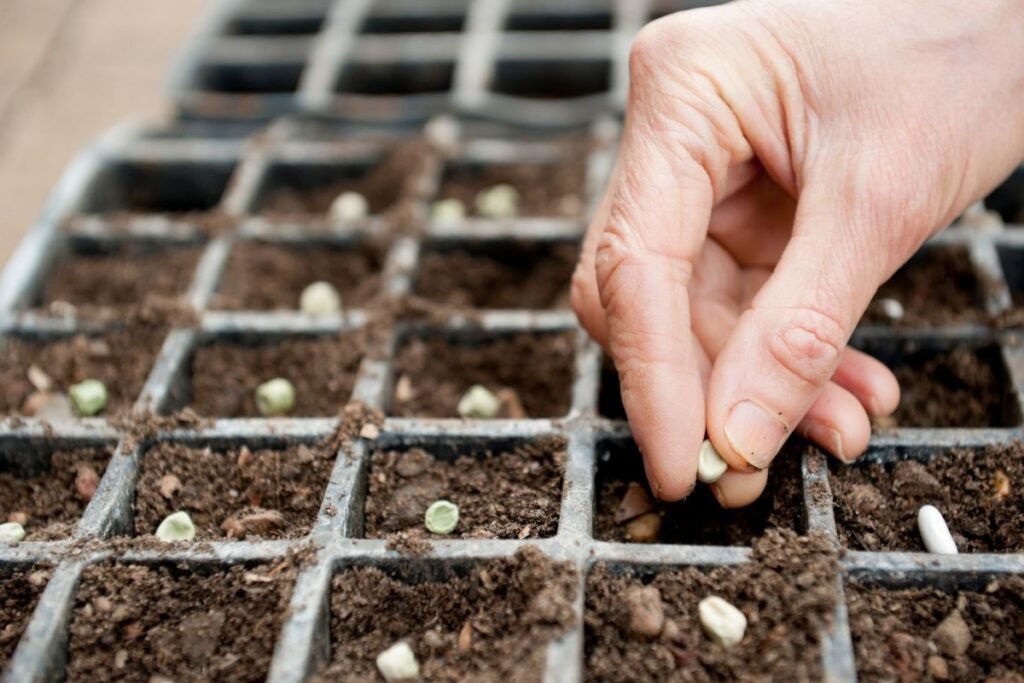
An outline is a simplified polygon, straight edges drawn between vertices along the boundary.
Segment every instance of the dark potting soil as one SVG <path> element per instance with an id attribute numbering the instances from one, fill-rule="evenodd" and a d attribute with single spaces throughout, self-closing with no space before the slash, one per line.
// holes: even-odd
<path id="1" fill-rule="evenodd" d="M 787 445 L 770 466 L 768 483 L 763 494 L 751 505 L 741 509 L 725 510 L 720 506 L 707 486 L 700 483 L 686 500 L 674 504 L 655 503 L 651 496 L 652 510 L 635 509 L 640 514 L 656 514 L 661 518 L 659 534 L 649 540 L 635 538 L 630 532 L 629 522 L 637 517 L 615 519 L 629 485 L 640 486 L 650 496 L 641 456 L 635 447 L 613 450 L 610 461 L 599 464 L 598 475 L 599 489 L 594 531 L 596 539 L 617 542 L 653 542 L 683 544 L 732 546 L 749 545 L 769 529 L 784 529 L 802 532 L 805 526 L 800 461 L 805 444 Z"/>
<path id="2" fill-rule="evenodd" d="M 377 568 L 362 567 L 345 570 L 333 579 L 331 603 L 332 664 L 314 680 L 337 683 L 378 680 L 375 656 L 399 641 L 408 641 L 420 664 L 421 681 L 536 681 L 541 680 L 548 644 L 565 632 L 575 621 L 572 605 L 577 591 L 575 570 L 569 564 L 551 561 L 536 548 L 529 546 L 518 551 L 515 556 L 478 564 L 464 574 L 440 567 L 427 579 L 401 580 Z"/>
<path id="3" fill-rule="evenodd" d="M 64 392 L 73 384 L 88 379 L 99 379 L 106 387 L 110 399 L 101 417 L 121 417 L 129 414 L 151 369 L 164 336 L 161 330 L 128 328 L 123 330 L 96 337 L 82 335 L 43 342 L 21 338 L 9 339 L 0 356 L 0 411 L 7 415 L 27 415 L 26 399 L 37 391 L 28 378 L 29 368 L 34 365 L 52 380 L 53 391 Z"/>
<path id="4" fill-rule="evenodd" d="M 357 335 L 306 338 L 294 337 L 253 345 L 223 340 L 196 348 L 191 365 L 192 402 L 189 406 L 201 415 L 213 417 L 260 417 L 254 397 L 257 386 L 278 376 L 287 379 L 294 385 L 296 393 L 295 406 L 289 415 L 295 417 L 320 417 L 337 415 L 350 398 L 362 355 L 362 343 Z"/>
<path id="5" fill-rule="evenodd" d="M 324 245 L 308 246 L 289 246 L 261 243 L 242 243 L 234 246 L 221 281 L 220 287 L 212 302 L 214 308 L 234 310 L 298 310 L 302 291 L 313 282 L 324 281 L 332 284 L 341 295 L 343 308 L 351 308 L 365 305 L 380 292 L 383 254 L 368 245 L 335 248 Z"/>
<path id="6" fill-rule="evenodd" d="M 446 168 L 437 195 L 437 199 L 457 199 L 463 202 L 469 215 L 477 215 L 475 201 L 479 192 L 499 184 L 509 184 L 517 190 L 519 196 L 518 215 L 569 218 L 577 218 L 582 216 L 585 168 L 582 157 L 572 157 L 553 165 L 549 164 L 467 165 L 450 166 Z"/>
<path id="7" fill-rule="evenodd" d="M 0 673 L 5 668 L 28 624 L 39 597 L 45 587 L 50 575 L 50 570 L 38 568 L 25 568 L 6 571 L 0 575 L 0 649 Z"/>
<path id="8" fill-rule="evenodd" d="M 947 248 L 937 247 L 924 250 L 881 286 L 865 314 L 862 322 L 874 325 L 905 327 L 927 327 L 980 322 L 986 314 L 979 304 L 979 280 L 973 269 L 967 250 L 963 248 Z M 894 320 L 886 315 L 878 303 L 879 299 L 894 299 L 902 305 L 904 312 L 903 319 Z"/>
<path id="9" fill-rule="evenodd" d="M 488 251 L 459 249 L 451 251 L 429 251 L 422 256 L 415 286 L 416 294 L 433 301 L 439 301 L 453 306 L 486 309 L 534 309 L 567 308 L 569 304 L 569 287 L 578 252 L 576 245 L 562 244 L 519 243 L 505 244 Z"/>
<path id="10" fill-rule="evenodd" d="M 945 592 L 935 588 L 890 589 L 849 583 L 845 591 L 859 680 L 869 683 L 877 681 L 981 681 L 1013 683 L 1019 681 L 1024 670 L 1024 651 L 1020 646 L 1020 635 L 1024 630 L 1024 578 L 1012 576 L 992 582 L 979 591 Z"/>
<path id="11" fill-rule="evenodd" d="M 27 541 L 46 541 L 64 538 L 70 535 L 92 497 L 112 453 L 105 449 L 80 449 L 53 452 L 47 469 L 14 470 L 10 468 L 0 473 L 0 522 L 17 521 L 25 528 Z"/>
<path id="12" fill-rule="evenodd" d="M 436 457 L 420 447 L 404 451 L 377 451 L 371 458 L 365 523 L 367 537 L 384 537 L 401 530 L 427 538 L 433 537 L 424 526 L 424 515 L 428 506 L 438 499 L 447 499 L 459 507 L 459 522 L 451 538 L 539 538 L 553 536 L 557 530 L 563 470 L 566 457 L 565 445 L 560 439 L 496 451 L 476 449 L 457 450 L 454 458 Z"/>
<path id="13" fill-rule="evenodd" d="M 195 566 L 146 566 L 103 563 L 86 568 L 75 598 L 71 622 L 67 669 L 67 681 L 138 681 L 171 680 L 179 682 L 222 681 L 264 681 L 275 643 L 286 613 L 295 571 L 290 564 L 251 567 L 237 566 L 224 570 Z"/>
<path id="14" fill-rule="evenodd" d="M 927 464 L 912 459 L 887 464 L 864 463 L 853 466 L 830 464 L 836 519 L 840 540 L 845 547 L 872 551 L 925 551 L 917 526 L 917 512 L 923 504 L 932 504 L 941 511 L 961 552 L 1024 552 L 1024 445 L 1015 443 L 1007 446 L 989 446 L 982 449 L 956 449 L 938 452 Z"/>
<path id="15" fill-rule="evenodd" d="M 488 338 L 475 343 L 468 340 L 449 341 L 436 335 L 409 340 L 399 348 L 395 364 L 396 387 L 391 407 L 391 414 L 401 416 L 458 417 L 457 407 L 460 399 L 472 385 L 483 385 L 496 394 L 503 389 L 510 389 L 516 392 L 527 417 L 534 418 L 562 417 L 568 413 L 571 403 L 574 355 L 574 333 L 521 333 Z"/>
<path id="16" fill-rule="evenodd" d="M 616 420 L 626 420 L 627 418 L 621 395 L 621 386 L 615 364 L 606 356 L 602 361 L 598 402 L 598 414 L 603 417 Z"/>
<path id="17" fill-rule="evenodd" d="M 315 521 L 334 462 L 333 453 L 325 447 L 300 445 L 278 450 L 254 450 L 244 447 L 221 451 L 162 442 L 146 452 L 142 460 L 135 502 L 135 531 L 138 536 L 153 534 L 164 517 L 181 510 L 187 511 L 196 525 L 196 539 L 272 539 L 300 537 L 307 533 Z"/>
<path id="18" fill-rule="evenodd" d="M 836 600 L 837 561 L 826 537 L 816 532 L 801 538 L 789 532 L 771 531 L 754 543 L 751 563 L 707 570 L 695 567 L 661 571 L 651 577 L 641 577 L 598 564 L 586 582 L 585 633 L 586 680 L 606 682 L 707 681 L 820 681 L 822 677 L 819 633 L 829 625 Z M 716 594 L 742 611 L 749 622 L 741 643 L 727 649 L 709 639 L 702 631 L 697 610 L 700 599 Z M 646 603 L 661 603 L 665 619 L 660 627 L 646 619 L 643 630 L 636 628 L 636 593 L 646 585 L 657 590 Z"/>

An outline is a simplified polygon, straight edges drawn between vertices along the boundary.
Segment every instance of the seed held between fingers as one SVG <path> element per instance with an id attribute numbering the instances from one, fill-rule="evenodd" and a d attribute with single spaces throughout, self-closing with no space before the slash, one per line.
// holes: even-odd
<path id="1" fill-rule="evenodd" d="M 705 439 L 700 449 L 698 461 L 698 479 L 705 484 L 712 484 L 716 482 L 724 475 L 728 468 L 728 464 L 721 457 L 709 439 Z"/>

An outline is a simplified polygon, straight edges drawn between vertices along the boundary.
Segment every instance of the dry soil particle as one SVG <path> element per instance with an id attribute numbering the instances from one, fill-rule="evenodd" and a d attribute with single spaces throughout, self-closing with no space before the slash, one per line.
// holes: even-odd
<path id="1" fill-rule="evenodd" d="M 296 393 L 295 405 L 290 417 L 320 417 L 337 415 L 350 398 L 362 355 L 363 343 L 357 334 L 325 337 L 292 337 L 252 344 L 223 340 L 196 348 L 191 365 L 192 408 L 201 415 L 215 417 L 260 417 L 254 398 L 258 385 L 278 377 L 287 379 L 294 385 Z"/>
<path id="2" fill-rule="evenodd" d="M 13 653 L 30 619 L 37 601 L 45 586 L 50 574 L 49 570 L 28 568 L 6 571 L 0 575 L 0 626 L 0 673 L 3 670 Z"/>
<path id="3" fill-rule="evenodd" d="M 420 448 L 403 451 L 378 451 L 372 455 L 366 511 L 366 536 L 382 537 L 404 530 L 425 537 L 430 537 L 424 526 L 424 515 L 428 506 L 438 499 L 447 499 L 459 507 L 459 522 L 452 536 L 459 538 L 539 538 L 553 536 L 557 529 L 563 470 L 566 454 L 564 441 L 552 441 L 525 445 L 496 452 L 480 449 L 456 450 L 454 459 L 437 457 Z"/>
<path id="4" fill-rule="evenodd" d="M 990 583 L 981 591 L 945 592 L 935 588 L 888 589 L 851 583 L 846 588 L 849 621 L 853 639 L 859 680 L 869 683 L 877 681 L 982 681 L 1018 683 L 1024 679 L 1024 651 L 1020 646 L 1020 634 L 1024 632 L 1024 578 L 1013 576 Z"/>
<path id="5" fill-rule="evenodd" d="M 449 341 L 435 334 L 409 340 L 399 349 L 395 363 L 396 388 L 390 414 L 399 416 L 458 417 L 457 403 L 471 386 L 479 384 L 494 392 L 508 388 L 516 392 L 528 418 L 562 417 L 567 414 L 571 403 L 574 351 L 574 333 L 562 333 L 518 333 L 474 340 L 464 339 Z"/>
<path id="6" fill-rule="evenodd" d="M 87 567 L 75 597 L 71 626 L 67 670 L 67 681 L 134 681 L 171 680 L 179 682 L 220 681 L 264 681 L 274 645 L 286 612 L 295 570 L 288 563 L 273 566 L 234 566 L 223 571 L 201 566 L 154 566 L 103 564 Z"/>
<path id="7" fill-rule="evenodd" d="M 162 443 L 147 451 L 143 457 L 135 504 L 135 532 L 139 536 L 153 534 L 164 517 L 180 510 L 187 511 L 195 523 L 197 539 L 246 538 L 278 539 L 299 537 L 307 533 L 315 521 L 334 462 L 333 453 L 327 448 L 301 445 L 275 450 L 254 450 L 244 447 L 223 451 Z"/>
<path id="8" fill-rule="evenodd" d="M 569 286 L 578 251 L 575 244 L 503 243 L 492 250 L 466 249 L 429 251 L 422 256 L 414 292 L 424 298 L 458 307 L 485 309 L 534 309 L 567 308 L 569 301 Z"/>
<path id="9" fill-rule="evenodd" d="M 367 244 L 354 247 L 337 247 L 320 244 L 316 245 L 288 246 L 264 243 L 243 243 L 234 245 L 218 292 L 212 302 L 214 308 L 234 310 L 298 310 L 301 293 L 308 285 L 322 280 L 333 285 L 342 297 L 343 307 L 350 308 L 366 305 L 380 291 L 383 253 Z"/>
<path id="10" fill-rule="evenodd" d="M 984 312 L 979 305 L 979 282 L 966 249 L 934 247 L 924 250 L 880 287 L 874 300 L 865 314 L 863 322 L 874 325 L 906 327 L 927 327 L 980 322 L 984 317 Z M 886 315 L 878 302 L 882 299 L 894 299 L 902 305 L 904 312 L 903 319 L 894 320 Z"/>
<path id="11" fill-rule="evenodd" d="M 925 551 L 915 522 L 918 510 L 923 504 L 932 504 L 942 512 L 961 552 L 1024 552 L 1024 445 L 1015 443 L 1007 446 L 989 446 L 982 449 L 959 449 L 937 452 L 927 464 L 912 459 L 885 464 L 865 463 L 850 467 L 831 463 L 831 479 L 838 532 L 844 546 L 858 550 L 881 551 Z"/>
<path id="12" fill-rule="evenodd" d="M 519 195 L 518 216 L 541 217 L 579 218 L 583 213 L 584 167 L 582 156 L 572 155 L 554 164 L 518 164 L 498 165 L 494 164 L 483 166 L 474 164 L 452 165 L 446 168 L 437 195 L 437 199 L 460 199 L 465 205 L 468 212 L 476 216 L 475 201 L 479 192 L 499 184 L 509 184 L 517 190 Z"/>
<path id="13" fill-rule="evenodd" d="M 20 468 L 9 467 L 0 473 L 0 522 L 17 521 L 24 526 L 27 541 L 44 541 L 60 539 L 70 535 L 92 497 L 110 459 L 110 452 L 104 448 L 52 452 L 46 469 L 30 467 Z"/>
<path id="14" fill-rule="evenodd" d="M 801 489 L 800 456 L 806 446 L 794 444 L 786 447 L 770 466 L 768 483 L 763 494 L 749 507 L 724 511 L 706 485 L 700 484 L 686 500 L 676 503 L 655 505 L 653 512 L 661 517 L 660 531 L 656 540 L 661 543 L 732 546 L 749 545 L 769 529 L 804 530 L 804 508 Z M 595 537 L 600 540 L 626 542 L 633 540 L 628 532 L 628 520 L 616 521 L 617 511 L 630 484 L 643 486 L 644 491 L 650 494 L 640 455 L 634 447 L 613 453 L 611 461 L 599 465 L 599 498 L 594 524 Z"/>
<path id="15" fill-rule="evenodd" d="M 514 557 L 477 564 L 466 573 L 438 566 L 431 576 L 404 581 L 376 568 L 351 568 L 334 577 L 331 604 L 332 664 L 314 680 L 340 682 L 379 680 L 374 661 L 378 654 L 400 640 L 408 641 L 420 663 L 421 681 L 508 681 L 516 683 L 541 680 L 548 644 L 566 631 L 575 621 L 572 605 L 577 589 L 577 572 L 567 563 L 553 562 L 532 546 L 519 550 Z"/>
<path id="16" fill-rule="evenodd" d="M 755 543 L 750 563 L 707 569 L 693 567 L 659 572 L 652 577 L 643 578 L 598 564 L 588 578 L 586 586 L 585 640 L 586 680 L 607 682 L 700 681 L 822 681 L 819 634 L 828 626 L 836 600 L 837 561 L 826 537 L 816 532 L 801 538 L 789 532 L 771 531 Z M 696 612 L 699 601 L 715 594 L 742 610 L 749 624 L 742 642 L 727 650 L 704 635 Z M 664 611 L 664 622 L 657 637 L 639 635 L 633 626 L 627 597 L 632 590 L 645 585 L 657 588 Z"/>

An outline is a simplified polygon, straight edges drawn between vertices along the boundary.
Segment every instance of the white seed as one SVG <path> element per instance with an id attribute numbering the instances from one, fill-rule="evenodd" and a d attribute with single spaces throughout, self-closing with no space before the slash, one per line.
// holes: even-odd
<path id="1" fill-rule="evenodd" d="M 424 128 L 424 136 L 432 146 L 444 152 L 450 153 L 455 151 L 459 141 L 460 133 L 460 125 L 452 116 L 442 115 L 431 119 Z"/>
<path id="2" fill-rule="evenodd" d="M 460 400 L 457 409 L 459 416 L 466 418 L 492 419 L 499 413 L 501 406 L 500 400 L 491 392 L 487 388 L 480 385 L 473 385 Z"/>
<path id="3" fill-rule="evenodd" d="M 897 300 L 892 298 L 882 298 L 877 301 L 876 304 L 883 315 L 895 321 L 901 320 L 905 314 L 904 306 Z"/>
<path id="4" fill-rule="evenodd" d="M 0 543 L 16 543 L 21 541 L 25 538 L 26 533 L 21 523 L 11 522 L 0 524 Z"/>
<path id="5" fill-rule="evenodd" d="M 330 207 L 329 212 L 331 218 L 334 222 L 343 224 L 364 219 L 369 213 L 369 206 L 365 197 L 359 193 L 353 192 L 343 192 L 333 201 Z"/>
<path id="6" fill-rule="evenodd" d="M 283 378 L 276 378 L 259 385 L 256 391 L 255 400 L 260 414 L 266 417 L 285 415 L 294 408 L 296 394 L 295 389 L 291 382 Z"/>
<path id="7" fill-rule="evenodd" d="M 70 386 L 68 390 L 68 396 L 75 412 L 81 416 L 94 416 L 100 413 L 106 407 L 108 400 L 108 394 L 105 385 L 97 379 L 87 379 L 79 383 Z"/>
<path id="8" fill-rule="evenodd" d="M 194 525 L 189 515 L 183 511 L 172 513 L 161 522 L 156 531 L 156 536 L 160 541 L 168 542 L 190 540 L 194 538 L 196 533 Z"/>
<path id="9" fill-rule="evenodd" d="M 339 312 L 342 307 L 342 299 L 336 288 L 328 282 L 318 281 L 307 286 L 300 295 L 300 310 L 304 313 L 315 315 L 325 315 Z"/>
<path id="10" fill-rule="evenodd" d="M 431 504 L 426 511 L 424 521 L 426 527 L 432 533 L 440 535 L 445 535 L 449 534 L 454 530 L 458 523 L 459 517 L 459 508 L 452 502 L 445 500 L 438 500 Z"/>
<path id="11" fill-rule="evenodd" d="M 475 198 L 476 210 L 480 215 L 491 218 L 509 218 L 514 217 L 518 214 L 519 194 L 515 188 L 507 184 L 499 184 L 480 191 Z"/>
<path id="12" fill-rule="evenodd" d="M 941 513 L 937 508 L 931 505 L 924 505 L 918 511 L 918 526 L 921 537 L 928 552 L 934 554 L 954 555 L 959 553 L 955 542 Z"/>
<path id="13" fill-rule="evenodd" d="M 466 215 L 466 209 L 465 205 L 461 200 L 454 198 L 435 200 L 431 207 L 431 215 L 434 221 L 451 224 L 457 224 L 463 221 Z"/>
<path id="14" fill-rule="evenodd" d="M 417 678 L 419 674 L 419 664 L 410 646 L 405 642 L 398 642 L 379 654 L 376 659 L 377 668 L 386 681 L 390 683 L 396 681 L 404 681 Z"/>
<path id="15" fill-rule="evenodd" d="M 717 596 L 709 596 L 700 601 L 698 605 L 698 613 L 701 624 L 705 632 L 711 639 L 727 648 L 731 647 L 739 643 L 743 638 L 747 624 L 746 618 L 740 610 L 725 600 Z"/>
<path id="16" fill-rule="evenodd" d="M 705 439 L 700 449 L 698 463 L 698 478 L 702 483 L 711 484 L 717 482 L 724 474 L 728 468 L 728 464 L 721 457 L 709 439 Z"/>

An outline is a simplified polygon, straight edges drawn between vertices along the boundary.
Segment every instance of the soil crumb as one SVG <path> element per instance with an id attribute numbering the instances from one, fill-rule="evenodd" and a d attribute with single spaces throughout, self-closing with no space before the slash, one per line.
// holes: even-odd
<path id="1" fill-rule="evenodd" d="M 39 597 L 50 577 L 51 570 L 42 568 L 6 570 L 0 576 L 0 621 L 0 672 L 6 666 L 28 624 Z"/>
<path id="2" fill-rule="evenodd" d="M 468 164 L 450 165 L 445 169 L 437 199 L 458 199 L 464 203 L 469 214 L 476 215 L 475 200 L 480 191 L 502 184 L 510 185 L 517 190 L 519 198 L 518 216 L 545 216 L 567 218 L 579 218 L 584 210 L 583 198 L 585 167 L 581 156 L 571 155 L 554 164 L 527 164 L 487 165 Z"/>
<path id="3" fill-rule="evenodd" d="M 875 325 L 901 327 L 935 327 L 978 322 L 984 319 L 985 313 L 979 304 L 979 279 L 975 273 L 967 249 L 934 247 L 923 250 L 880 287 L 861 322 Z M 897 301 L 903 309 L 903 318 L 895 319 L 886 314 L 884 305 L 878 302 L 885 299 Z"/>

